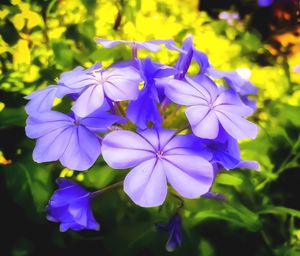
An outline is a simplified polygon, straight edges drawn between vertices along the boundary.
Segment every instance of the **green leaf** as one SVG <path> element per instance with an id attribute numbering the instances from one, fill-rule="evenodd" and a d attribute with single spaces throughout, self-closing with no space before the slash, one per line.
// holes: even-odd
<path id="1" fill-rule="evenodd" d="M 201 240 L 199 246 L 199 255 L 212 256 L 216 255 L 215 254 L 215 251 L 213 247 L 209 242 L 208 240 L 202 239 Z"/>
<path id="2" fill-rule="evenodd" d="M 27 211 L 28 215 L 34 217 L 45 211 L 45 207 L 51 195 L 52 191 L 52 184 L 50 175 L 50 171 L 43 165 L 38 165 L 32 162 L 32 160 L 28 158 L 21 159 L 17 162 L 3 167 L 7 187 L 17 204 L 21 205 Z"/>
<path id="3" fill-rule="evenodd" d="M 234 202 L 222 203 L 211 205 L 210 209 L 202 210 L 195 214 L 193 218 L 196 223 L 211 218 L 220 219 L 225 220 L 241 227 L 243 227 L 251 231 L 257 231 L 260 227 L 260 223 L 259 218 L 257 214 L 251 211 L 243 205 L 239 203 Z"/>
<path id="4" fill-rule="evenodd" d="M 220 173 L 217 177 L 216 182 L 219 184 L 234 186 L 240 186 L 243 182 L 243 180 L 241 178 L 237 177 L 232 174 L 226 173 Z"/>
<path id="5" fill-rule="evenodd" d="M 300 111 L 300 107 L 296 106 L 292 106 L 287 104 L 278 104 L 277 102 L 277 107 L 279 111 L 279 116 L 278 117 L 280 121 L 287 120 L 294 124 L 295 126 L 300 127 L 300 120 L 299 115 Z"/>
<path id="6" fill-rule="evenodd" d="M 290 215 L 294 217 L 300 218 L 300 211 L 294 209 L 281 206 L 270 206 L 260 211 L 259 214 L 266 214 L 283 215 Z"/>
<path id="7" fill-rule="evenodd" d="M 25 125 L 26 118 L 27 116 L 23 107 L 20 108 L 3 108 L 5 109 L 0 112 L 0 128 L 4 128 L 14 126 L 25 126 Z"/>
<path id="8" fill-rule="evenodd" d="M 62 41 L 60 42 L 53 42 L 52 47 L 54 52 L 55 58 L 55 62 L 60 65 L 64 67 L 71 68 L 73 65 L 73 53 L 68 44 Z"/>
<path id="9" fill-rule="evenodd" d="M 110 184 L 113 180 L 116 174 L 116 170 L 111 169 L 109 166 L 103 166 L 95 165 L 87 172 L 86 173 L 84 177 L 84 184 L 91 187 L 99 189 L 104 187 Z"/>
<path id="10" fill-rule="evenodd" d="M 104 61 L 108 60 L 113 59 L 114 56 L 116 56 L 116 51 L 113 49 L 99 48 L 101 49 L 98 49 L 91 54 L 90 57 L 92 61 Z"/>

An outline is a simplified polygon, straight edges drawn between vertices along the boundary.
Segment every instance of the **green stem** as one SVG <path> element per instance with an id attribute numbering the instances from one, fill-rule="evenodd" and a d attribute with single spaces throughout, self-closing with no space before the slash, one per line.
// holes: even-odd
<path id="1" fill-rule="evenodd" d="M 171 195 L 177 199 L 179 200 L 180 204 L 177 208 L 177 212 L 176 210 L 177 213 L 182 207 L 183 209 L 184 204 L 184 200 L 179 196 L 173 192 L 171 192 Z"/>
<path id="2" fill-rule="evenodd" d="M 94 192 L 91 193 L 92 197 L 96 197 L 103 194 L 104 193 L 113 189 L 119 187 L 123 186 L 124 181 L 120 181 L 120 182 L 115 183 L 108 186 L 102 189 L 98 190 Z"/>
<path id="3" fill-rule="evenodd" d="M 185 125 L 185 126 L 181 128 L 176 131 L 176 134 L 178 134 L 185 130 L 190 128 L 190 124 L 188 123 L 186 124 Z"/>

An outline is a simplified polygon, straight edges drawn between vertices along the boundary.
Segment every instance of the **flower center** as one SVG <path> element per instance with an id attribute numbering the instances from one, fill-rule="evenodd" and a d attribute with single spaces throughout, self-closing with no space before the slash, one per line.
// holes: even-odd
<path id="1" fill-rule="evenodd" d="M 103 72 L 100 72 L 97 70 L 92 72 L 94 72 L 94 75 L 99 85 L 102 85 L 107 82 L 107 78 L 104 74 L 103 76 Z"/>
<path id="2" fill-rule="evenodd" d="M 214 103 L 209 103 L 208 106 L 212 111 L 214 108 Z"/>
<path id="3" fill-rule="evenodd" d="M 80 124 L 80 120 L 74 120 L 74 122 L 73 122 L 75 126 L 79 126 Z"/>
<path id="4" fill-rule="evenodd" d="M 164 158 L 163 157 L 163 151 L 160 150 L 156 152 L 156 156 L 160 159 Z"/>

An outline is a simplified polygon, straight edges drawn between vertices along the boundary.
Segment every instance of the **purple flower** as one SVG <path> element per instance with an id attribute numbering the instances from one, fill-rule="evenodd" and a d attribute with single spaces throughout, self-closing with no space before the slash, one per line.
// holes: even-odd
<path id="1" fill-rule="evenodd" d="M 181 50 L 176 47 L 174 41 L 172 40 L 151 40 L 143 42 L 134 41 L 118 40 L 111 40 L 99 38 L 95 40 L 100 44 L 107 48 L 111 48 L 120 44 L 130 45 L 134 49 L 146 49 L 152 52 L 156 52 L 157 51 L 161 48 L 158 44 L 164 44 L 168 49 L 180 51 L 181 53 Z"/>
<path id="2" fill-rule="evenodd" d="M 210 191 L 208 192 L 201 197 L 203 197 L 209 199 L 211 199 L 219 201 L 226 201 L 226 197 L 222 194 L 218 193 L 215 193 Z"/>
<path id="3" fill-rule="evenodd" d="M 59 98 L 57 94 L 58 90 L 62 89 L 66 89 L 64 87 L 53 85 L 51 85 L 47 87 L 46 88 L 35 91 L 25 97 L 26 99 L 30 100 L 25 107 L 27 114 L 29 114 L 37 112 L 42 112 L 51 110 L 55 98 Z"/>
<path id="4" fill-rule="evenodd" d="M 273 2 L 273 0 L 258 0 L 258 5 L 262 7 L 266 7 L 270 6 Z"/>
<path id="5" fill-rule="evenodd" d="M 184 42 L 182 48 L 186 53 L 182 53 L 180 57 L 175 66 L 180 72 L 174 77 L 179 80 L 183 80 L 184 79 L 193 57 L 200 66 L 200 70 L 197 76 L 207 74 L 213 78 L 223 78 L 232 89 L 242 96 L 242 101 L 248 106 L 254 110 L 256 109 L 256 105 L 255 101 L 249 99 L 248 96 L 250 94 L 257 94 L 258 89 L 248 80 L 241 77 L 237 71 L 222 71 L 216 70 L 209 64 L 208 58 L 206 54 L 198 50 L 194 47 L 192 37 L 188 36 Z"/>
<path id="6" fill-rule="evenodd" d="M 135 100 L 138 96 L 138 86 L 141 81 L 140 75 L 136 69 L 132 67 L 127 67 L 123 68 L 110 70 L 102 70 L 96 69 L 86 73 L 74 76 L 65 76 L 61 81 L 66 86 L 73 89 L 82 89 L 82 92 L 76 101 L 72 109 L 77 116 L 84 117 L 90 114 L 100 107 L 101 107 L 106 97 L 112 101 Z"/>
<path id="7" fill-rule="evenodd" d="M 297 73 L 299 73 L 300 75 L 300 65 L 296 65 L 294 68 L 294 72 Z"/>
<path id="8" fill-rule="evenodd" d="M 238 95 L 233 90 L 226 90 L 220 91 L 214 82 L 206 76 L 202 75 L 193 79 L 186 77 L 186 82 L 173 79 L 170 79 L 165 89 L 166 96 L 176 103 L 188 106 L 185 112 L 191 126 L 194 134 L 200 138 L 215 139 L 219 133 L 219 123 L 224 128 L 226 132 L 236 139 L 255 138 L 258 131 L 258 127 L 244 118 L 252 114 L 253 110 L 242 103 Z"/>
<path id="9" fill-rule="evenodd" d="M 199 74 L 204 74 L 210 65 L 208 61 L 208 58 L 206 54 L 196 49 L 193 44 L 193 39 L 191 35 L 188 35 L 184 41 L 182 45 L 182 51 L 180 56 L 175 66 L 175 67 L 178 71 L 174 78 L 180 80 L 184 80 L 187 72 L 192 61 L 192 59 L 195 59 L 197 63 L 198 63 L 200 67 Z M 162 105 L 165 106 L 169 105 L 171 102 L 166 96 L 162 102 Z M 165 80 L 163 79 L 156 84 L 160 87 L 164 87 L 165 85 Z"/>
<path id="10" fill-rule="evenodd" d="M 243 69 L 241 69 L 234 71 L 222 71 L 216 70 L 211 66 L 207 69 L 207 73 L 212 77 L 217 79 L 222 78 L 225 80 L 229 87 L 240 95 L 243 102 L 246 105 L 254 110 L 256 109 L 256 101 L 249 99 L 248 95 L 251 94 L 257 94 L 258 90 L 258 88 L 253 85 L 249 80 L 244 78 L 240 75 L 238 71 Z M 250 73 L 249 76 L 250 78 Z"/>
<path id="11" fill-rule="evenodd" d="M 71 71 L 65 72 L 61 75 L 57 85 L 51 85 L 43 89 L 36 91 L 25 97 L 30 100 L 27 104 L 25 108 L 26 112 L 30 114 L 38 112 L 42 112 L 51 110 L 54 102 L 55 98 L 62 98 L 66 95 L 69 94 L 69 95 L 78 93 L 82 90 L 81 88 L 77 89 L 71 88 L 66 86 L 64 83 L 75 77 L 82 76 L 90 72 L 95 69 L 99 69 L 102 65 L 99 63 L 97 63 L 90 68 L 85 70 L 83 67 L 79 66 Z"/>
<path id="12" fill-rule="evenodd" d="M 201 139 L 201 142 L 206 146 L 208 151 L 212 153 L 213 157 L 211 161 L 213 163 L 217 163 L 228 170 L 236 168 L 245 168 L 258 169 L 258 163 L 254 161 L 245 161 L 241 160 L 239 146 L 237 140 L 232 137 L 223 129 L 221 125 L 219 127 L 219 132 L 218 136 L 214 140 L 206 139 Z"/>
<path id="13" fill-rule="evenodd" d="M 218 78 L 216 79 L 223 78 L 227 82 L 230 87 L 238 93 L 243 96 L 250 94 L 257 94 L 258 89 L 249 81 L 241 77 L 237 71 L 222 71 L 216 70 L 209 64 L 208 58 L 206 54 L 198 50 L 194 47 L 193 42 L 192 36 L 188 36 L 183 43 L 182 48 L 186 53 L 182 53 L 179 59 L 176 64 L 175 68 L 179 70 L 179 74 L 175 76 L 176 79 L 181 80 L 185 77 L 193 57 L 199 65 L 200 69 L 198 75 L 202 75 L 206 73 L 213 78 Z"/>
<path id="14" fill-rule="evenodd" d="M 140 128 L 144 129 L 148 127 L 149 122 L 152 122 L 156 127 L 160 127 L 162 122 L 162 118 L 156 104 L 160 102 L 159 92 L 156 86 L 156 79 L 165 77 L 173 75 L 178 72 L 176 69 L 163 65 L 152 62 L 150 58 L 148 58 L 139 62 L 141 75 L 144 81 L 144 88 L 140 91 L 138 99 L 130 102 L 128 106 L 126 114 L 128 118 Z"/>
<path id="15" fill-rule="evenodd" d="M 169 237 L 167 242 L 166 245 L 166 250 L 169 252 L 171 252 L 175 250 L 177 246 L 181 246 L 182 240 L 182 230 L 181 218 L 179 214 L 177 212 L 169 221 L 167 224 L 156 224 L 156 228 L 160 231 L 166 231 L 169 233 Z"/>
<path id="16" fill-rule="evenodd" d="M 212 166 L 205 158 L 210 159 L 211 155 L 202 148 L 199 147 L 195 144 L 197 140 L 194 135 L 181 135 L 175 136 L 175 131 L 162 129 L 146 129 L 138 133 L 122 130 L 114 131 L 108 134 L 104 139 L 102 145 L 102 150 L 103 158 L 111 168 L 124 169 L 134 167 L 125 178 L 124 185 L 124 190 L 135 203 L 143 207 L 152 207 L 161 205 L 164 201 L 167 193 L 167 181 L 182 196 L 188 198 L 196 198 L 208 192 L 213 182 L 213 170 Z"/>
<path id="17" fill-rule="evenodd" d="M 180 57 L 176 64 L 175 68 L 179 70 L 181 72 L 174 78 L 182 80 L 187 72 L 193 58 L 195 59 L 198 64 L 199 64 L 200 68 L 199 74 L 204 74 L 210 65 L 208 61 L 208 58 L 206 54 L 196 49 L 193 44 L 193 39 L 191 35 L 189 35 L 185 40 L 183 43 L 182 47 L 183 53 L 181 53 Z"/>
<path id="18" fill-rule="evenodd" d="M 207 69 L 207 73 L 212 77 L 217 79 L 221 78 L 225 78 L 224 79 L 230 87 L 232 89 L 236 92 L 243 96 L 245 96 L 251 94 L 257 94 L 258 90 L 250 81 L 245 79 L 241 77 L 237 71 L 222 71 L 216 70 L 211 66 Z"/>
<path id="19" fill-rule="evenodd" d="M 101 144 L 97 133 L 107 132 L 107 127 L 116 122 L 123 122 L 122 118 L 111 114 L 107 112 L 106 113 L 103 108 L 96 111 L 90 115 L 84 118 L 80 118 L 75 115 L 68 115 L 55 111 L 50 111 L 30 116 L 27 120 L 26 135 L 30 138 L 38 139 L 33 154 L 33 159 L 39 163 L 59 160 L 63 166 L 76 170 L 85 170 L 92 166 L 101 153 Z"/>
<path id="20" fill-rule="evenodd" d="M 224 20 L 226 20 L 229 25 L 233 25 L 235 21 L 240 19 L 239 13 L 235 12 L 230 12 L 224 11 L 219 14 L 219 19 Z"/>
<path id="21" fill-rule="evenodd" d="M 80 186 L 76 183 L 67 179 L 61 178 L 57 180 L 57 184 L 59 185 L 59 189 L 55 191 L 55 192 L 51 198 L 47 207 L 47 218 L 49 221 L 58 222 L 60 223 L 60 231 L 64 232 L 71 229 L 76 231 L 86 229 L 95 230 L 99 230 L 100 228 L 92 213 L 91 206 L 91 193 L 87 191 Z"/>

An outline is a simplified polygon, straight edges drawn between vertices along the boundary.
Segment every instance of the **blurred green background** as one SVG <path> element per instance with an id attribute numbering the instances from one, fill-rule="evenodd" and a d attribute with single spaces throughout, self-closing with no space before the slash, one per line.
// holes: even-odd
<path id="1" fill-rule="evenodd" d="M 108 192 L 94 202 L 93 206 L 96 218 L 101 224 L 100 232 L 72 232 L 60 233 L 57 224 L 48 222 L 45 217 L 45 207 L 56 186 L 55 179 L 59 176 L 73 178 L 91 190 L 98 189 L 122 178 L 126 172 L 118 172 L 106 167 L 101 159 L 87 173 L 76 173 L 62 167 L 59 163 L 35 164 L 32 159 L 33 141 L 25 137 L 24 130 L 26 115 L 24 111 L 25 96 L 35 90 L 55 83 L 60 74 L 79 65 L 88 67 L 98 60 L 105 66 L 115 61 L 131 58 L 130 48 L 123 46 L 105 50 L 95 44 L 95 37 L 130 40 L 173 39 L 180 45 L 187 34 L 193 34 L 196 47 L 208 54 L 210 61 L 217 69 L 230 70 L 241 68 L 245 76 L 251 74 L 250 80 L 259 88 L 257 111 L 252 118 L 261 128 L 258 138 L 253 141 L 241 141 L 242 158 L 257 160 L 261 166 L 260 172 L 248 170 L 237 170 L 220 174 L 217 178 L 213 191 L 225 194 L 228 200 L 224 202 L 205 199 L 187 200 L 181 212 L 183 217 L 184 237 L 182 247 L 175 250 L 174 255 L 202 255 L 206 256 L 221 255 L 263 255 L 295 256 L 300 255 L 300 75 L 294 72 L 294 67 L 300 63 L 300 27 L 296 17 L 297 1 L 275 1 L 270 7 L 260 8 L 255 0 L 236 1 L 232 0 L 117 0 L 113 1 L 95 0 L 23 0 L 1 1 L 0 8 L 0 160 L 1 238 L 0 255 L 20 256 L 25 255 L 171 255 L 165 251 L 166 234 L 155 232 L 154 223 L 166 222 L 178 204 L 177 200 L 169 196 L 167 204 L 159 208 L 143 209 L 135 206 L 120 189 Z M 156 60 L 172 66 L 179 54 L 163 49 L 156 54 L 149 54 Z M 218 19 L 219 13 L 223 11 L 239 13 L 241 19 L 232 21 Z M 58 107 L 65 103 L 57 100 L 54 104 Z M 142 57 L 150 53 L 142 52 Z"/>

